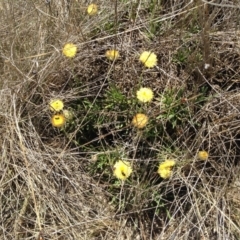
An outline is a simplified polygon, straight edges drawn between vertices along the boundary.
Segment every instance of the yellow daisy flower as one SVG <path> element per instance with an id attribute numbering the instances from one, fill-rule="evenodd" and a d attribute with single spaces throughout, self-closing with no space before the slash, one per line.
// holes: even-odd
<path id="1" fill-rule="evenodd" d="M 56 127 L 60 127 L 59 128 L 63 126 L 64 126 L 64 125 L 66 121 L 65 116 L 62 114 L 56 114 L 52 116 L 51 120 L 52 126 Z"/>
<path id="2" fill-rule="evenodd" d="M 143 128 L 147 125 L 148 121 L 148 116 L 144 114 L 140 113 L 139 113 L 135 115 L 132 121 L 133 126 L 139 128 L 139 129 Z"/>
<path id="3" fill-rule="evenodd" d="M 49 104 L 50 110 L 53 111 L 59 112 L 60 111 L 63 109 L 64 105 L 63 101 L 59 99 L 52 99 Z"/>
<path id="4" fill-rule="evenodd" d="M 112 61 L 117 60 L 115 59 L 119 58 L 120 54 L 119 56 L 119 51 L 115 50 L 108 50 L 108 52 L 107 50 L 105 54 L 108 59 Z"/>
<path id="5" fill-rule="evenodd" d="M 158 174 L 164 179 L 170 178 L 172 174 L 172 169 L 175 165 L 176 164 L 175 160 L 165 160 L 164 162 L 160 163 L 158 170 Z"/>
<path id="6" fill-rule="evenodd" d="M 115 163 L 114 167 L 114 171 L 113 172 L 116 177 L 121 180 L 125 180 L 130 176 L 132 172 L 132 168 L 131 167 L 130 162 L 126 161 L 119 160 L 119 161 Z"/>
<path id="7" fill-rule="evenodd" d="M 144 88 L 140 88 L 137 92 L 137 96 L 138 100 L 145 103 L 147 102 L 151 102 L 154 96 L 153 92 L 150 88 L 142 87 Z"/>
<path id="8" fill-rule="evenodd" d="M 62 51 L 63 55 L 64 55 L 69 58 L 72 58 L 76 55 L 77 51 L 77 46 L 75 44 L 71 43 L 66 43 L 68 44 L 65 44 Z"/>
<path id="9" fill-rule="evenodd" d="M 144 51 L 140 56 L 139 60 L 143 63 L 146 67 L 151 68 L 157 65 L 157 57 L 155 53 L 148 51 Z"/>
<path id="10" fill-rule="evenodd" d="M 95 4 L 90 4 L 87 9 L 87 11 L 88 15 L 92 16 L 96 14 L 97 14 L 98 10 L 98 6 Z"/>
<path id="11" fill-rule="evenodd" d="M 201 160 L 207 160 L 209 156 L 209 155 L 207 151 L 199 151 L 198 154 L 198 158 Z"/>

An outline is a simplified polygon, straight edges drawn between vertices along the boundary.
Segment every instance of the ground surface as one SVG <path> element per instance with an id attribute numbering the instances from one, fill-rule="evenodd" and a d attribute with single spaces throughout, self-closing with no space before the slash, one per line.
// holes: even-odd
<path id="1" fill-rule="evenodd" d="M 144 239 L 192 239 L 197 240 L 240 239 L 239 215 L 240 211 L 239 176 L 240 135 L 239 126 L 240 94 L 240 17 L 239 1 L 235 0 L 227 1 L 220 0 L 213 3 L 201 0 L 192 1 L 178 0 L 109 1 L 103 0 L 96 1 L 98 13 L 90 17 L 86 12 L 90 1 L 71 0 L 55 1 L 25 0 L 13 1 L 1 0 L 0 5 L 0 134 L 0 144 L 1 151 L 0 166 L 0 239 L 74 239 Z M 60 99 L 72 116 L 62 128 L 53 127 L 50 120 L 55 113 L 48 108 L 51 99 Z M 115 162 L 121 159 L 131 163 L 132 173 L 126 181 L 118 180 L 113 174 Z M 171 158 L 176 162 L 170 178 L 164 179 L 157 174 L 159 163 Z M 158 64 L 152 68 L 145 67 L 138 59 L 143 50 L 157 54 Z M 140 103 L 135 94 L 142 87 L 151 88 L 155 96 L 150 103 Z M 135 113 L 145 113 L 149 120 L 145 128 L 139 129 L 131 125 Z M 61 53 L 66 42 L 77 45 L 77 54 L 72 58 L 68 58 Z M 105 52 L 111 49 L 118 49 L 120 56 L 115 62 L 106 59 Z M 197 152 L 205 150 L 209 156 L 207 160 L 200 160 Z"/>

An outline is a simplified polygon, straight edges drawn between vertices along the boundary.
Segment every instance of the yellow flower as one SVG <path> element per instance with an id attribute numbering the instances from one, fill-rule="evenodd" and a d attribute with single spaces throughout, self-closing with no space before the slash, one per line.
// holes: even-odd
<path id="1" fill-rule="evenodd" d="M 55 114 L 57 115 L 53 115 L 51 119 L 51 122 L 54 127 L 59 127 L 59 128 L 63 126 L 64 126 L 64 125 L 66 121 L 65 116 L 62 114 Z"/>
<path id="2" fill-rule="evenodd" d="M 131 167 L 130 162 L 126 161 L 119 160 L 119 161 L 115 163 L 114 168 L 114 174 L 118 179 L 125 180 L 130 176 L 132 172 L 132 168 Z"/>
<path id="3" fill-rule="evenodd" d="M 176 164 L 175 160 L 165 160 L 164 162 L 160 163 L 158 170 L 158 174 L 163 178 L 166 179 L 171 177 L 172 173 L 172 169 L 175 165 Z"/>
<path id="4" fill-rule="evenodd" d="M 157 65 L 157 57 L 155 53 L 148 51 L 144 51 L 140 56 L 139 60 L 143 63 L 146 67 L 151 68 Z"/>
<path id="5" fill-rule="evenodd" d="M 137 96 L 138 100 L 145 103 L 146 102 L 151 102 L 153 98 L 154 97 L 153 92 L 150 88 L 147 88 L 143 87 L 145 88 L 140 88 L 137 92 Z"/>
<path id="6" fill-rule="evenodd" d="M 95 4 L 90 4 L 87 9 L 87 13 L 91 16 L 95 15 L 98 11 L 98 6 Z"/>
<path id="7" fill-rule="evenodd" d="M 112 61 L 117 60 L 115 59 L 119 58 L 119 51 L 115 50 L 108 50 L 108 52 L 107 50 L 105 54 L 108 59 Z"/>
<path id="8" fill-rule="evenodd" d="M 198 158 L 201 160 L 207 160 L 209 155 L 208 152 L 204 151 L 199 151 L 198 154 Z"/>
<path id="9" fill-rule="evenodd" d="M 62 110 L 64 106 L 64 104 L 62 100 L 58 99 L 52 99 L 49 104 L 50 108 L 51 111 L 55 111 L 58 112 Z"/>
<path id="10" fill-rule="evenodd" d="M 71 58 L 75 56 L 77 52 L 77 46 L 75 44 L 71 43 L 66 43 L 68 44 L 65 44 L 62 51 L 63 55 L 65 55 L 67 57 Z"/>
<path id="11" fill-rule="evenodd" d="M 147 125 L 148 121 L 148 116 L 144 115 L 146 114 L 139 113 L 135 115 L 132 121 L 132 124 L 136 127 L 140 129 L 145 127 Z"/>

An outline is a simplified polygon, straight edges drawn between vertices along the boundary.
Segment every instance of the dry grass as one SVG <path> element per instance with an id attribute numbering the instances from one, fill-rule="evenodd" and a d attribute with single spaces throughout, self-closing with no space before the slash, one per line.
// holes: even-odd
<path id="1" fill-rule="evenodd" d="M 239 15 L 238 0 L 228 4 L 218 1 L 221 6 L 208 4 L 204 1 L 162 1 L 158 0 L 138 1 L 96 1 L 100 8 L 99 15 L 89 17 L 86 13 L 87 1 L 39 1 L 12 1 L 2 0 L 0 7 L 0 95 L 1 145 L 0 172 L 0 239 L 120 239 L 160 239 L 240 239 L 239 215 L 240 211 L 239 180 L 240 139 L 239 124 L 240 99 L 239 86 L 240 72 Z M 75 119 L 62 130 L 53 128 L 50 123 L 51 114 L 48 105 L 51 98 L 63 99 L 65 106 L 73 111 Z M 122 183 L 113 178 L 112 169 L 115 161 L 120 158 L 127 159 L 132 162 L 134 172 L 128 181 Z M 177 166 L 171 179 L 163 180 L 157 175 L 157 165 L 165 158 L 177 159 Z M 141 86 L 153 88 L 155 100 L 147 105 L 140 105 L 135 99 L 136 90 Z M 159 61 L 155 68 L 145 69 L 138 60 L 142 50 L 150 50 L 156 53 Z M 131 118 L 139 111 L 149 114 L 150 122 L 146 129 L 138 131 L 131 126 Z M 72 42 L 78 45 L 78 53 L 74 59 L 66 59 L 60 51 L 66 42 Z M 117 48 L 122 56 L 115 62 L 109 62 L 104 55 L 107 49 Z M 208 161 L 197 161 L 198 150 L 206 150 L 209 154 Z"/>

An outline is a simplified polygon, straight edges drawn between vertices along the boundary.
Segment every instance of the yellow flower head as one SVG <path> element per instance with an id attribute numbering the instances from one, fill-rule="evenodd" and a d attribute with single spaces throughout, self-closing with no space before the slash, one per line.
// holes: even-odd
<path id="1" fill-rule="evenodd" d="M 98 10 L 98 6 L 95 4 L 90 4 L 87 9 L 87 11 L 88 15 L 92 16 L 96 14 L 97 14 Z"/>
<path id="2" fill-rule="evenodd" d="M 143 63 L 146 67 L 151 68 L 157 65 L 157 57 L 155 53 L 148 51 L 144 51 L 140 56 L 139 60 Z"/>
<path id="3" fill-rule="evenodd" d="M 148 121 L 148 116 L 144 114 L 140 113 L 139 113 L 135 115 L 132 121 L 133 126 L 139 128 L 139 129 L 143 128 L 147 125 Z"/>
<path id="4" fill-rule="evenodd" d="M 66 43 L 68 44 L 65 44 L 62 51 L 63 55 L 65 55 L 67 57 L 72 58 L 76 55 L 77 51 L 77 46 L 75 44 L 71 43 Z"/>
<path id="5" fill-rule="evenodd" d="M 114 168 L 114 174 L 118 179 L 125 180 L 130 176 L 132 172 L 132 168 L 131 167 L 130 162 L 126 161 L 119 160 L 119 161 L 115 163 Z"/>
<path id="6" fill-rule="evenodd" d="M 64 126 L 64 125 L 66 121 L 66 120 L 63 114 L 56 114 L 52 116 L 51 121 L 51 122 L 54 127 L 59 127 L 59 128 L 63 126 Z"/>
<path id="7" fill-rule="evenodd" d="M 59 112 L 60 111 L 63 109 L 64 105 L 63 101 L 59 99 L 52 99 L 49 104 L 50 110 L 53 111 Z"/>
<path id="8" fill-rule="evenodd" d="M 137 92 L 137 96 L 138 100 L 145 103 L 147 102 L 151 102 L 153 98 L 154 97 L 153 92 L 150 88 L 147 88 L 143 87 L 145 88 L 140 88 Z"/>
<path id="9" fill-rule="evenodd" d="M 176 164 L 175 160 L 165 160 L 164 162 L 160 163 L 158 170 L 158 174 L 164 179 L 170 178 L 172 174 L 172 169 L 175 165 Z"/>
<path id="10" fill-rule="evenodd" d="M 108 50 L 108 52 L 107 50 L 105 54 L 108 59 L 112 61 L 117 60 L 115 59 L 119 58 L 120 54 L 119 56 L 119 51 L 115 50 Z"/>
<path id="11" fill-rule="evenodd" d="M 207 160 L 209 155 L 207 151 L 199 151 L 198 154 L 198 158 L 201 160 Z"/>

